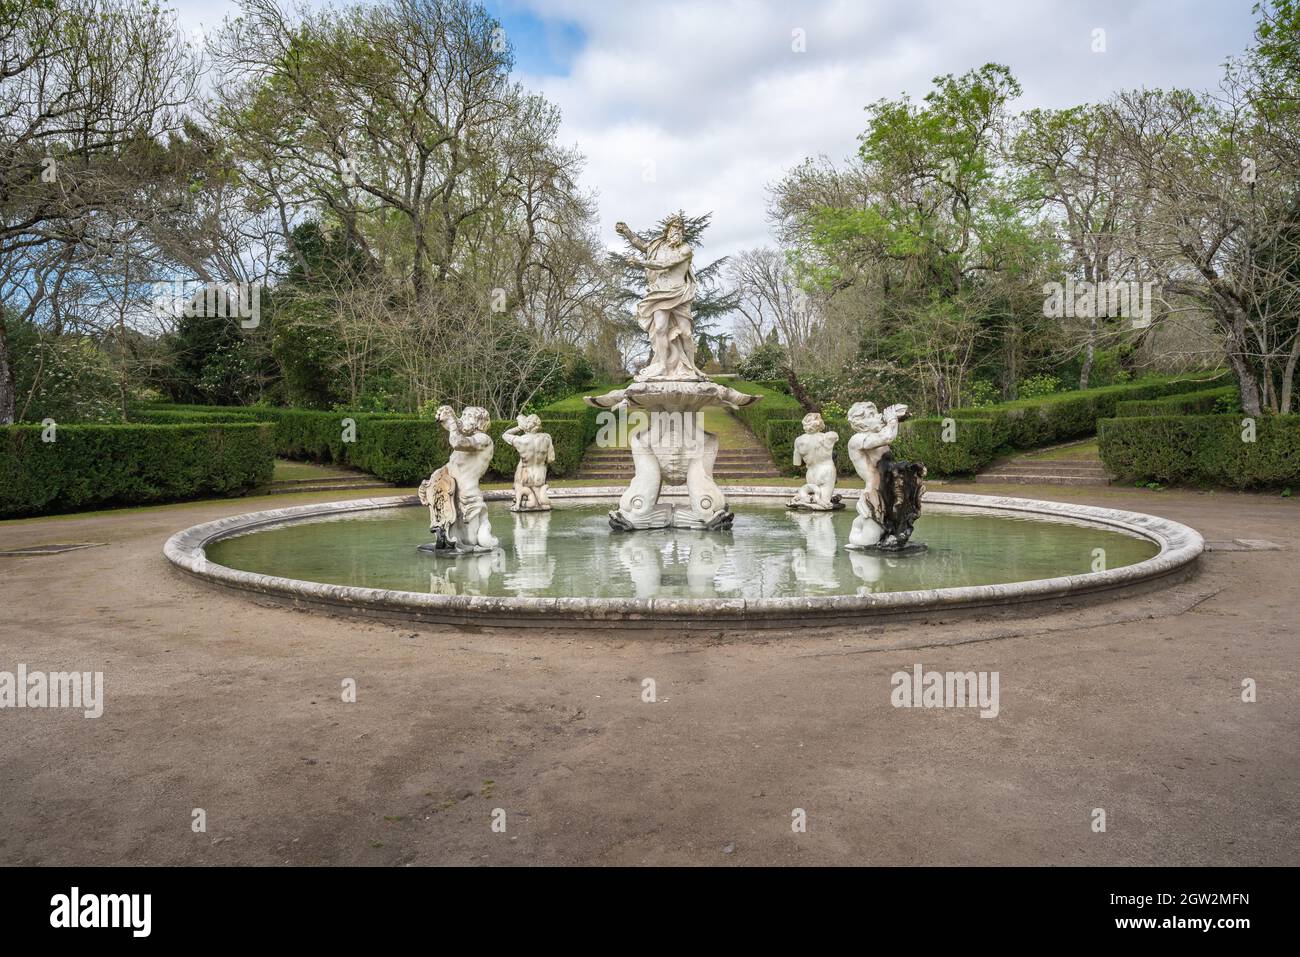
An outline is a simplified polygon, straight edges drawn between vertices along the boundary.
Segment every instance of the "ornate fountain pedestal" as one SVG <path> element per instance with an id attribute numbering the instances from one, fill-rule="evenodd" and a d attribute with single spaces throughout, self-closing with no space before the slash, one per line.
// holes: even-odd
<path id="1" fill-rule="evenodd" d="M 589 405 L 610 411 L 625 406 L 632 427 L 628 429 L 635 474 L 628 488 L 621 497 L 618 508 L 609 513 L 610 526 L 617 531 L 669 528 L 728 530 L 734 518 L 712 474 L 718 448 L 717 436 L 703 429 L 702 410 L 713 405 L 736 409 L 761 399 L 704 379 L 652 379 L 598 396 L 584 397 Z M 663 486 L 686 485 L 690 506 L 660 502 Z"/>

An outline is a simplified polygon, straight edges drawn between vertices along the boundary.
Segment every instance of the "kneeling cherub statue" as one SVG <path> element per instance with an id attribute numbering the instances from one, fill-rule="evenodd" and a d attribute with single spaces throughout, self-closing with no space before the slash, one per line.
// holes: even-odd
<path id="1" fill-rule="evenodd" d="M 806 465 L 806 482 L 786 506 L 792 509 L 829 510 L 843 508 L 840 496 L 835 494 L 836 470 L 834 459 L 834 448 L 838 440 L 837 432 L 826 431 L 825 423 L 819 412 L 806 414 L 802 421 L 804 434 L 797 437 L 794 442 L 793 465 Z"/>
<path id="2" fill-rule="evenodd" d="M 506 430 L 501 436 L 503 440 L 515 448 L 520 457 L 514 474 L 514 500 L 512 512 L 551 510 L 547 473 L 548 464 L 555 461 L 555 450 L 550 434 L 540 431 L 541 421 L 536 414 L 524 414 L 517 417 L 517 425 Z"/>

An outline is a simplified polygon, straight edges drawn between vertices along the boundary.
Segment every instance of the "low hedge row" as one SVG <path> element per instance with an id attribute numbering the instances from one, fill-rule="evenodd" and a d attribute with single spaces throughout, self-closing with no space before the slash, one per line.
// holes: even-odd
<path id="1" fill-rule="evenodd" d="M 137 421 L 154 423 L 263 421 L 272 424 L 276 454 L 285 458 L 353 466 L 387 481 L 404 484 L 420 481 L 451 455 L 445 431 L 437 421 L 408 414 L 309 410 L 263 407 L 178 406 L 155 404 L 140 407 L 131 414 Z M 584 403 L 580 394 L 541 407 L 538 412 L 555 445 L 556 459 L 550 470 L 558 478 L 576 471 L 588 446 L 596 439 L 599 410 Z M 512 479 L 518 458 L 513 448 L 500 439 L 503 432 L 516 424 L 514 420 L 494 420 L 488 428 L 496 446 L 487 479 Z M 594 386 L 583 394 L 596 394 L 619 386 Z M 344 419 L 352 419 L 353 427 L 345 442 Z"/>
<path id="2" fill-rule="evenodd" d="M 1032 448 L 1094 434 L 1099 420 L 1121 414 L 1150 414 L 1151 406 L 1163 413 L 1214 412 L 1221 397 L 1234 395 L 1234 387 L 1219 385 L 1228 375 L 1226 374 L 1169 376 L 982 407 L 952 410 L 953 427 L 947 430 L 941 417 L 905 420 L 894 446 L 899 457 L 924 462 L 932 475 L 958 475 L 975 473 L 1008 448 Z M 801 433 L 802 408 L 794 398 L 772 387 L 779 384 L 738 380 L 728 383 L 738 390 L 763 396 L 762 401 L 736 411 L 737 416 L 766 444 L 778 467 L 786 474 L 800 473 L 792 463 L 793 440 Z M 842 436 L 835 456 L 841 474 L 851 473 L 845 446 L 852 432 L 847 422 L 828 420 L 827 426 Z"/>
<path id="3" fill-rule="evenodd" d="M 977 419 L 953 420 L 947 428 L 942 418 L 933 417 L 904 420 L 900 427 L 899 437 L 893 446 L 898 458 L 925 463 L 930 475 L 941 476 L 974 474 L 996 457 L 999 446 L 995 429 L 989 422 Z"/>
<path id="4" fill-rule="evenodd" d="M 230 409 L 211 408 L 213 409 L 178 410 L 166 409 L 133 409 L 130 413 L 131 424 L 151 424 L 164 425 L 187 424 L 206 424 L 236 422 L 270 422 L 274 420 L 263 412 L 258 410 L 234 408 Z"/>
<path id="5" fill-rule="evenodd" d="M 1136 382 L 1056 394 L 977 408 L 953 409 L 949 415 L 959 419 L 982 419 L 991 423 L 998 444 L 1020 449 L 1029 449 L 1094 434 L 1099 420 L 1115 416 L 1120 401 L 1150 400 L 1181 393 L 1204 391 L 1209 386 L 1221 386 L 1229 374 L 1220 373 L 1209 378 L 1205 374 L 1152 378 Z"/>
<path id="6" fill-rule="evenodd" d="M 235 495 L 271 480 L 275 453 L 274 439 L 270 425 L 251 423 L 182 424 L 178 425 L 58 425 L 53 442 L 45 442 L 41 425 L 19 425 L 0 427 L 0 516 L 9 517 L 85 509 L 94 506 L 147 504 L 212 495 Z"/>
<path id="7" fill-rule="evenodd" d="M 1253 419 L 1253 441 L 1249 441 L 1251 421 L 1238 414 L 1214 415 L 1181 415 L 1109 418 L 1099 423 L 1099 454 L 1109 469 L 1123 479 L 1172 484 L 1207 485 L 1236 488 L 1288 486 L 1300 482 L 1300 415 L 1265 416 Z"/>
<path id="8" fill-rule="evenodd" d="M 754 381 L 738 380 L 724 380 L 725 385 L 743 393 L 761 396 L 759 401 L 735 410 L 735 415 L 762 441 L 767 434 L 767 426 L 770 421 L 779 420 L 800 420 L 804 413 L 798 401 L 787 394 Z M 775 459 L 778 451 L 772 450 Z"/>
<path id="9" fill-rule="evenodd" d="M 1202 415 L 1234 410 L 1239 395 L 1237 387 L 1233 385 L 1212 389 L 1169 396 L 1147 400 L 1129 400 L 1116 403 L 1115 417 L 1156 416 L 1183 414 L 1190 415 Z M 1224 403 L 1232 403 L 1225 408 Z"/>
<path id="10" fill-rule="evenodd" d="M 975 473 L 994 458 L 997 450 L 993 428 L 989 423 L 979 420 L 955 421 L 946 433 L 942 418 L 904 419 L 897 439 L 891 446 L 899 459 L 924 462 L 930 475 L 941 476 Z M 803 432 L 800 420 L 776 419 L 767 423 L 767 444 L 779 468 L 787 474 L 796 475 L 803 474 L 803 469 L 793 465 L 793 444 L 796 437 Z M 847 455 L 847 442 L 854 432 L 847 420 L 831 419 L 826 421 L 828 430 L 837 432 L 839 439 L 835 451 L 837 470 L 842 475 L 851 475 L 854 471 Z M 951 436 L 951 441 L 945 441 L 945 435 Z"/>
<path id="11" fill-rule="evenodd" d="M 445 429 L 438 422 L 427 419 L 410 420 L 375 420 L 358 427 L 357 442 L 348 448 L 347 462 L 384 480 L 400 484 L 416 484 L 447 460 L 451 452 Z M 545 422 L 545 430 L 551 435 L 557 456 L 548 473 L 558 478 L 570 474 L 578 468 L 589 442 L 585 440 L 585 423 L 578 419 L 553 418 Z M 488 430 L 494 442 L 494 454 L 486 477 L 506 480 L 513 477 L 518 458 L 514 448 L 500 438 L 503 432 L 516 424 L 513 420 L 493 420 Z"/>

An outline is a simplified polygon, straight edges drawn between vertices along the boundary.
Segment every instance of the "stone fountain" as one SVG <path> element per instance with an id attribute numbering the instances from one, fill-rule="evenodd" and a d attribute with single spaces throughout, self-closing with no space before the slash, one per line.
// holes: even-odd
<path id="1" fill-rule="evenodd" d="M 585 400 L 601 410 L 625 409 L 647 423 L 628 438 L 636 473 L 606 521 L 616 530 L 696 529 L 662 536 L 593 536 L 606 520 L 607 489 L 549 488 L 548 467 L 555 459 L 555 445 L 535 416 L 525 415 L 499 436 L 519 454 L 512 491 L 481 489 L 495 453 L 488 413 L 483 407 L 439 407 L 436 419 L 447 432 L 448 458 L 418 489 L 436 541 L 418 547 L 440 560 L 428 567 L 394 555 L 414 539 L 410 495 L 303 505 L 223 518 L 178 532 L 163 548 L 170 562 L 203 579 L 274 601 L 456 625 L 622 628 L 790 627 L 1043 601 L 1120 591 L 1191 567 L 1204 546 L 1196 531 L 1154 516 L 1069 504 L 939 492 L 925 503 L 938 506 L 931 529 L 940 545 L 931 552 L 910 538 L 925 495 L 925 464 L 894 459 L 892 449 L 908 407 L 855 402 L 846 413 L 852 432 L 844 450 L 864 487 L 836 493 L 836 435 L 818 413 L 808 414 L 793 444 L 793 465 L 807 467 L 802 487 L 748 486 L 731 490 L 748 501 L 749 536 L 713 535 L 734 520 L 713 474 L 719 439 L 703 428 L 702 415 L 709 407 L 739 408 L 759 399 L 710 381 L 696 366 L 692 311 L 696 282 L 682 222 L 669 220 L 661 236 L 644 243 L 620 223 L 618 228 L 644 257 L 629 260 L 646 271 L 648 288 L 636 311 L 652 345 L 652 359 L 628 387 Z M 961 561 L 963 544 L 978 551 L 1002 529 L 1018 545 L 1017 563 L 1005 569 Z M 499 541 L 489 521 L 491 502 L 512 503 L 506 542 Z M 1081 572 L 1078 562 L 1099 547 L 1108 551 L 1108 568 Z M 793 523 L 802 543 L 781 555 Z M 662 501 L 663 489 L 685 485 L 687 495 Z M 841 500 L 856 497 L 856 517 L 840 513 Z M 361 537 L 379 537 L 381 547 L 357 548 Z M 970 512 L 982 525 L 971 531 Z"/>
<path id="2" fill-rule="evenodd" d="M 759 400 L 759 396 L 745 394 L 711 381 L 695 364 L 695 341 L 691 307 L 698 289 L 692 265 L 692 251 L 679 216 L 669 219 L 661 236 L 646 243 L 621 221 L 615 228 L 643 257 L 629 257 L 628 262 L 646 271 L 647 294 L 637 305 L 637 320 L 650 339 L 652 357 L 627 388 L 584 398 L 589 405 L 605 410 L 627 410 L 645 425 L 628 436 L 635 476 L 608 519 L 612 528 L 619 531 L 667 528 L 729 530 L 734 518 L 712 473 L 718 449 L 718 438 L 703 428 L 703 411 L 712 405 L 735 409 Z M 686 486 L 690 504 L 663 503 L 661 497 L 664 486 Z"/>

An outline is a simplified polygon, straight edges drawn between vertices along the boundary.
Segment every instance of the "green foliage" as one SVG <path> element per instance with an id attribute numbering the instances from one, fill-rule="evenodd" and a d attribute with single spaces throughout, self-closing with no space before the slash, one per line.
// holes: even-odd
<path id="1" fill-rule="evenodd" d="M 194 316 L 180 316 L 175 333 L 167 338 L 171 353 L 171 363 L 160 375 L 159 387 L 181 402 L 202 402 L 226 405 L 246 404 L 261 397 L 265 386 L 277 376 L 276 367 L 262 341 L 263 333 L 242 329 L 238 320 L 228 317 L 207 315 L 199 308 Z"/>
<path id="2" fill-rule="evenodd" d="M 431 418 L 432 408 L 426 417 L 404 414 L 378 414 L 349 410 L 323 411 L 256 406 L 234 407 L 157 403 L 134 408 L 132 418 L 144 422 L 221 422 L 254 421 L 272 423 L 275 453 L 284 458 L 350 466 L 395 483 L 410 484 L 426 478 L 432 470 L 446 462 L 450 452 L 444 428 Z M 599 410 L 584 403 L 583 395 L 609 391 L 621 384 L 594 385 L 534 410 L 542 417 L 544 430 L 551 434 L 557 455 L 550 472 L 559 478 L 576 470 L 596 435 Z M 518 453 L 500 438 L 502 432 L 517 423 L 513 420 L 493 420 L 488 429 L 495 442 L 494 457 L 486 478 L 504 480 L 513 477 Z M 345 442 L 345 419 L 353 420 L 355 441 Z"/>
<path id="3" fill-rule="evenodd" d="M 1061 391 L 1061 380 L 1056 376 L 1048 374 L 1038 374 L 1027 378 L 1018 383 L 1017 394 L 1021 399 L 1031 399 L 1053 394 Z"/>
<path id="4" fill-rule="evenodd" d="M 738 366 L 737 373 L 741 378 L 754 381 L 769 380 L 785 380 L 789 359 L 788 350 L 782 345 L 775 342 L 767 342 L 753 349 Z"/>
<path id="5" fill-rule="evenodd" d="M 1118 402 L 1125 400 L 1147 400 L 1180 393 L 1204 390 L 1208 386 L 1222 383 L 1228 375 L 1221 372 L 1217 377 L 1195 376 L 1155 377 L 1137 382 L 1055 394 L 1033 399 L 1022 399 L 981 408 L 954 409 L 950 414 L 959 420 L 984 419 L 992 425 L 997 444 L 1019 449 L 1030 449 L 1096 433 L 1098 419 L 1114 416 Z"/>
<path id="6" fill-rule="evenodd" d="M 87 336 L 65 335 L 42 341 L 34 324 L 11 321 L 7 324 L 9 349 L 12 355 L 18 407 L 16 411 L 26 422 L 39 422 L 48 417 L 60 423 L 107 423 L 120 420 L 118 401 L 118 385 L 107 356 Z M 31 398 L 23 415 L 23 406 L 30 394 Z"/>
<path id="7" fill-rule="evenodd" d="M 766 441 L 768 421 L 778 419 L 801 419 L 804 413 L 803 409 L 795 399 L 787 394 L 762 386 L 758 382 L 742 380 L 727 380 L 728 385 L 739 392 L 763 396 L 759 401 L 737 409 L 734 414 L 762 441 Z M 776 450 L 772 450 L 779 467 L 783 461 Z M 783 460 L 790 459 L 788 453 Z"/>
<path id="8" fill-rule="evenodd" d="M 130 421 L 135 424 L 155 424 L 159 425 L 228 423 L 243 422 L 268 422 L 274 420 L 264 411 L 258 411 L 257 407 L 232 407 L 228 409 L 213 407 L 180 408 L 152 407 L 136 407 L 129 410 Z"/>
<path id="9" fill-rule="evenodd" d="M 1256 418 L 1254 441 L 1244 441 L 1241 415 L 1183 415 L 1110 418 L 1099 424 L 1099 447 L 1102 460 L 1119 477 L 1144 483 L 1182 484 L 1240 488 L 1285 486 L 1300 481 L 1300 414 Z"/>
<path id="10" fill-rule="evenodd" d="M 967 391 L 965 406 L 971 408 L 980 408 L 994 405 L 999 397 L 999 390 L 995 384 L 987 380 L 977 380 L 970 385 Z"/>
<path id="11" fill-rule="evenodd" d="M 139 504 L 180 500 L 211 495 L 236 495 L 271 480 L 275 450 L 272 431 L 269 425 L 228 423 L 205 425 L 59 425 L 54 442 L 43 442 L 41 426 L 21 425 L 0 428 L 0 516 L 9 517 L 78 510 L 98 506 Z"/>
<path id="12" fill-rule="evenodd" d="M 540 350 L 538 360 L 530 364 L 528 384 L 535 391 L 526 411 L 547 407 L 551 403 L 567 397 L 578 391 L 590 388 L 595 379 L 595 372 L 588 357 L 577 346 L 551 346 Z"/>
<path id="13" fill-rule="evenodd" d="M 1117 403 L 1114 415 L 1118 417 L 1181 415 L 1198 415 L 1236 412 L 1240 410 L 1238 388 L 1234 385 L 1213 389 L 1186 393 L 1149 400 L 1130 400 Z"/>
<path id="14" fill-rule="evenodd" d="M 978 472 L 996 456 L 999 444 L 995 430 L 990 423 L 974 419 L 955 421 L 950 432 L 953 442 L 944 441 L 944 420 L 940 418 L 905 419 L 900 425 L 899 438 L 892 444 L 897 458 L 924 463 L 931 476 L 963 475 Z"/>

